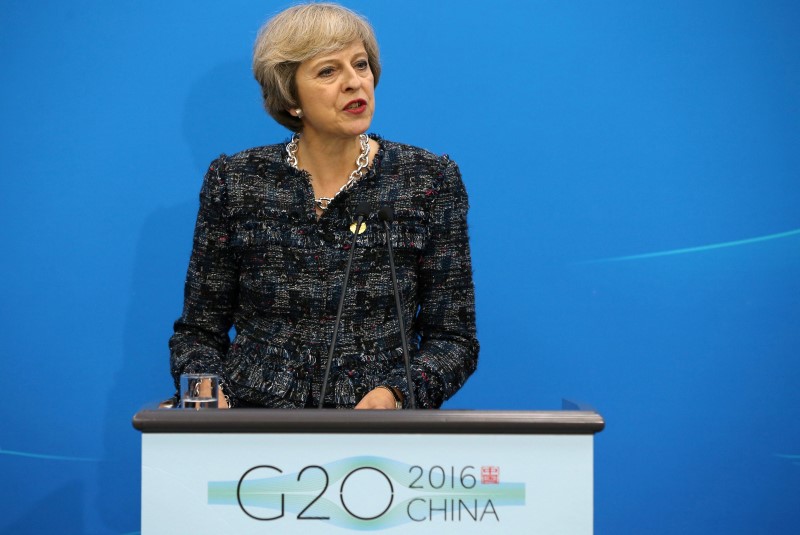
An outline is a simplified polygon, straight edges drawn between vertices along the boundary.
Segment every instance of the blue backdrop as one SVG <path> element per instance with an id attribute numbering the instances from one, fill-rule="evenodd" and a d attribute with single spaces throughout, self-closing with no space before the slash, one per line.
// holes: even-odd
<path id="1" fill-rule="evenodd" d="M 800 522 L 800 152 L 800 4 L 789 0 L 715 1 L 710 0 L 442 3 L 350 1 L 346 4 L 369 17 L 380 39 L 384 69 L 373 130 L 387 138 L 450 154 L 460 165 L 471 197 L 470 219 L 482 354 L 478 371 L 447 408 L 558 408 L 563 397 L 596 405 L 609 424 L 596 443 L 596 524 L 598 533 L 795 533 Z M 130 534 L 139 531 L 139 435 L 129 423 L 137 408 L 171 393 L 166 343 L 181 303 L 201 176 L 214 156 L 285 139 L 288 134 L 265 115 L 249 67 L 251 45 L 260 23 L 287 4 L 270 1 L 33 2 L 3 1 L 0 36 L 0 105 L 2 185 L 0 200 L 2 366 L 0 532 Z"/>

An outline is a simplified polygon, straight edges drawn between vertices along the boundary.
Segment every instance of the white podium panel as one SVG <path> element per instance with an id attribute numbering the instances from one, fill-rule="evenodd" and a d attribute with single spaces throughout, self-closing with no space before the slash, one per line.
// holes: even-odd
<path id="1" fill-rule="evenodd" d="M 427 425 L 424 433 L 388 432 L 385 419 L 375 432 L 286 432 L 287 425 L 272 426 L 278 431 L 232 432 L 241 426 L 224 425 L 224 411 L 215 411 L 214 419 L 223 432 L 208 432 L 209 426 L 194 426 L 201 431 L 189 431 L 179 424 L 186 413 L 171 412 L 168 423 L 149 433 L 145 424 L 142 439 L 142 534 L 179 533 L 207 535 L 280 533 L 286 534 L 378 532 L 390 534 L 591 534 L 593 530 L 593 433 L 550 433 L 469 431 L 469 424 L 453 432 L 453 422 L 444 411 L 427 413 L 439 423 L 440 434 Z M 370 422 L 358 415 L 353 426 L 362 428 Z M 337 411 L 335 419 L 350 418 Z M 180 431 L 168 432 L 171 425 Z"/>

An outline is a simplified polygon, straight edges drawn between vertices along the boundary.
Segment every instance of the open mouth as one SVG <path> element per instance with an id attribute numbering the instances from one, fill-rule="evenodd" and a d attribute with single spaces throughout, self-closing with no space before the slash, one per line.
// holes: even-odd
<path id="1" fill-rule="evenodd" d="M 347 104 L 344 109 L 346 111 L 358 111 L 364 109 L 366 106 L 366 101 L 362 99 L 359 99 L 352 101 Z"/>

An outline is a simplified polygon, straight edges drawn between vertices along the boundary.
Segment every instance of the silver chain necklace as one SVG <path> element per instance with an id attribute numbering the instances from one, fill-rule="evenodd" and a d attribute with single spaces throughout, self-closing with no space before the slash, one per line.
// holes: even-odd
<path id="1" fill-rule="evenodd" d="M 359 139 L 361 151 L 355 162 L 357 167 L 350 175 L 346 183 L 335 193 L 333 197 L 320 197 L 314 199 L 315 207 L 319 208 L 322 212 L 326 211 L 331 201 L 338 195 L 344 191 L 348 190 L 352 185 L 362 177 L 369 162 L 368 157 L 370 151 L 369 138 L 364 134 L 360 134 Z M 287 157 L 286 162 L 295 169 L 299 170 L 296 154 L 298 149 L 299 133 L 294 133 L 291 140 L 286 146 Z"/>

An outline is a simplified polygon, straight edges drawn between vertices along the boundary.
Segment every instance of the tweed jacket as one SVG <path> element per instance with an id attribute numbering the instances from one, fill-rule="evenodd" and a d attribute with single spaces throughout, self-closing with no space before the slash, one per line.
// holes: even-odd
<path id="1" fill-rule="evenodd" d="M 279 144 L 255 148 L 214 160 L 207 172 L 200 192 L 200 206 L 186 281 L 183 312 L 170 339 L 171 371 L 176 383 L 183 372 L 216 372 L 236 406 L 302 407 L 317 403 L 349 252 L 356 207 L 364 200 L 373 208 L 358 236 L 325 402 L 327 406 L 352 407 L 378 384 L 402 390 L 407 405 L 409 399 L 386 244 L 388 238 L 393 246 L 411 358 L 413 386 L 419 407 L 435 408 L 455 393 L 476 368 L 479 346 L 476 337 L 473 283 L 467 229 L 468 200 L 457 165 L 446 156 L 439 157 L 418 148 L 373 137 L 381 145 L 368 171 L 351 189 L 337 195 L 321 218 L 315 215 L 309 175 L 286 164 L 285 145 Z M 392 206 L 396 218 L 388 235 L 376 213 L 384 205 Z M 231 326 L 236 337 L 230 342 Z"/>

